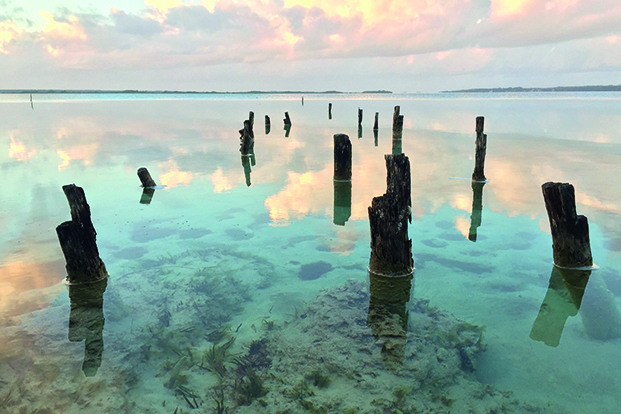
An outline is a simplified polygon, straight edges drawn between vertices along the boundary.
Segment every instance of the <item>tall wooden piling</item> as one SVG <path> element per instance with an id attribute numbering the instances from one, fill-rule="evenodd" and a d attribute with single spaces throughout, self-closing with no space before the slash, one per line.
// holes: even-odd
<path id="1" fill-rule="evenodd" d="M 334 180 L 344 181 L 345 180 L 351 180 L 352 174 L 352 144 L 347 134 L 335 134 L 333 138 L 334 144 Z"/>
<path id="2" fill-rule="evenodd" d="M 105 265 L 99 256 L 96 240 L 96 232 L 92 224 L 90 208 L 86 200 L 83 189 L 73 184 L 62 186 L 70 207 L 72 220 L 60 224 L 56 229 L 62 251 L 66 261 L 67 281 L 72 284 L 91 283 L 103 279 L 108 275 Z"/>
<path id="3" fill-rule="evenodd" d="M 265 115 L 265 133 L 267 136 L 270 132 L 271 128 L 271 124 L 270 117 L 267 115 Z"/>
<path id="4" fill-rule="evenodd" d="M 157 185 L 151 176 L 149 172 L 146 167 L 142 167 L 137 170 L 137 174 L 141 182 L 143 187 L 147 188 L 151 187 L 155 187 Z"/>
<path id="5" fill-rule="evenodd" d="M 328 106 L 328 114 L 330 121 L 332 118 L 332 103 L 329 103 Z"/>
<path id="6" fill-rule="evenodd" d="M 392 277 L 397 277 L 413 274 L 412 243 L 408 236 L 408 221 L 411 221 L 411 178 L 409 158 L 403 154 L 396 155 L 385 155 L 387 171 L 387 190 L 385 195 L 372 199 L 372 205 L 368 208 L 371 233 L 371 252 L 369 270 L 375 274 Z"/>
<path id="7" fill-rule="evenodd" d="M 398 154 L 402 153 L 402 138 L 404 115 L 397 115 L 393 119 L 392 144 L 392 154 Z M 398 114 L 398 105 L 395 109 L 395 113 Z"/>
<path id="8" fill-rule="evenodd" d="M 393 118 L 393 131 L 394 131 L 397 118 L 400 116 L 400 106 L 396 106 L 394 107 Z"/>
<path id="9" fill-rule="evenodd" d="M 363 118 L 363 110 L 360 108 L 358 108 L 358 126 L 361 127 Z"/>
<path id="10" fill-rule="evenodd" d="M 575 203 L 575 193 L 573 185 L 568 183 L 548 182 L 542 185 L 542 190 L 549 219 L 553 243 L 554 265 L 564 268 L 572 268 L 591 267 L 593 263 L 590 244 L 588 221 L 584 215 L 577 215 Z"/>
<path id="11" fill-rule="evenodd" d="M 239 130 L 240 135 L 240 151 L 243 156 L 249 155 L 251 146 L 254 141 L 254 136 L 252 128 L 251 120 L 245 120 L 243 129 Z"/>
<path id="12" fill-rule="evenodd" d="M 291 121 L 288 112 L 285 112 L 284 116 L 286 117 L 283 119 L 285 127 L 288 125 L 290 126 L 291 125 Z"/>
<path id="13" fill-rule="evenodd" d="M 248 120 L 250 121 L 251 128 L 253 128 L 254 124 L 254 113 L 253 111 L 249 111 L 249 116 Z"/>
<path id="14" fill-rule="evenodd" d="M 480 182 L 486 181 L 486 178 L 484 174 L 484 168 L 486 152 L 487 140 L 487 135 L 483 133 L 484 129 L 484 116 L 480 116 L 476 118 L 476 124 L 475 128 L 476 134 L 475 147 L 476 145 L 475 154 L 475 166 L 474 171 L 472 175 L 472 180 Z"/>
<path id="15" fill-rule="evenodd" d="M 379 112 L 376 112 L 375 115 L 373 130 L 374 131 L 378 131 L 379 127 L 378 124 L 379 116 Z"/>

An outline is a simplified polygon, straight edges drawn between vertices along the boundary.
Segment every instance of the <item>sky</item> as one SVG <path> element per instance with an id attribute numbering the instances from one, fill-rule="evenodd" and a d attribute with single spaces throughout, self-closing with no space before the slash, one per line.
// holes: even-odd
<path id="1" fill-rule="evenodd" d="M 434 92 L 450 89 L 521 86 L 528 87 L 621 84 L 621 1 L 615 0 L 193 0 L 0 0 L 0 89 L 126 89 L 222 91 L 266 90 L 355 91 L 384 89 L 396 92 Z"/>

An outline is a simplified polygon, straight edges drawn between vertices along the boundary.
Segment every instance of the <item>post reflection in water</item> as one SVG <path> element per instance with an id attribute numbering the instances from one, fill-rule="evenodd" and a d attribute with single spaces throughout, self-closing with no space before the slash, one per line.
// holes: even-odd
<path id="1" fill-rule="evenodd" d="M 548 289 L 530 333 L 531 339 L 543 342 L 549 346 L 558 347 L 567 318 L 577 315 L 579 311 L 583 326 L 588 336 L 597 340 L 607 340 L 621 337 L 621 315 L 614 301 L 614 297 L 607 287 L 600 275 L 589 270 L 566 269 L 553 266 Z"/>
<path id="2" fill-rule="evenodd" d="M 291 125 L 289 124 L 285 124 L 284 129 L 285 133 L 285 137 L 289 137 L 290 132 L 291 128 Z"/>
<path id="3" fill-rule="evenodd" d="M 402 139 L 393 139 L 392 144 L 392 154 L 395 155 L 403 153 L 402 146 Z"/>
<path id="4" fill-rule="evenodd" d="M 352 184 L 351 180 L 347 181 L 339 181 L 335 179 L 333 182 L 334 184 L 334 216 L 333 220 L 334 224 L 344 226 L 349 219 L 351 215 L 352 189 Z"/>
<path id="5" fill-rule="evenodd" d="M 374 137 L 374 141 L 375 147 L 378 147 L 378 135 L 379 131 L 376 129 L 373 130 Z"/>
<path id="6" fill-rule="evenodd" d="M 144 188 L 141 196 L 140 203 L 141 204 L 147 204 L 147 205 L 151 203 L 155 190 L 154 188 Z"/>
<path id="7" fill-rule="evenodd" d="M 548 289 L 530 333 L 530 338 L 537 341 L 540 341 L 551 347 L 558 347 L 565 324 L 568 318 L 577 314 L 582 302 L 582 298 L 591 273 L 591 270 L 575 270 L 563 269 L 553 266 Z"/>
<path id="8" fill-rule="evenodd" d="M 472 182 L 473 198 L 471 220 L 468 239 L 471 241 L 476 242 L 477 236 L 477 228 L 481 225 L 482 217 L 482 202 L 484 182 Z"/>
<path id="9" fill-rule="evenodd" d="M 382 345 L 382 354 L 384 361 L 389 368 L 396 368 L 403 364 L 407 338 L 407 330 L 409 313 L 406 305 L 410 301 L 413 290 L 412 282 L 414 278 L 413 274 L 400 277 L 389 277 L 378 275 L 369 271 L 370 296 L 367 320 L 367 326 L 371 329 L 374 336 Z"/>
<path id="10" fill-rule="evenodd" d="M 250 145 L 249 149 L 249 153 L 246 155 L 241 154 L 241 161 L 244 172 L 246 184 L 248 187 L 251 186 L 251 177 L 250 175 L 252 171 L 251 166 L 256 166 L 256 159 L 254 151 L 254 140 Z"/>
<path id="11" fill-rule="evenodd" d="M 87 377 L 95 376 L 101 364 L 104 347 L 103 336 L 103 331 L 105 320 L 103 312 L 103 296 L 107 286 L 108 279 L 106 278 L 97 282 L 89 284 L 73 285 L 69 285 L 70 310 L 68 339 L 72 342 L 76 342 L 85 341 L 84 358 L 82 369 L 84 373 Z"/>

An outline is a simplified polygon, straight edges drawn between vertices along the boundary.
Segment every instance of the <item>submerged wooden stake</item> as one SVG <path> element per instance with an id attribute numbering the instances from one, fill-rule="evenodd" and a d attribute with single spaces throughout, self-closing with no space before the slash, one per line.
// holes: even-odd
<path id="1" fill-rule="evenodd" d="M 73 184 L 62 186 L 70 206 L 72 219 L 57 226 L 56 231 L 66 261 L 67 281 L 72 284 L 91 283 L 103 279 L 108 275 L 105 265 L 99 256 L 96 240 L 96 233 L 91 220 L 90 208 L 86 200 L 83 189 Z"/>
<path id="2" fill-rule="evenodd" d="M 70 342 L 78 342 L 85 341 L 82 370 L 87 377 L 91 377 L 95 376 L 101 364 L 104 347 L 103 332 L 105 321 L 103 310 L 104 293 L 108 282 L 107 278 L 93 283 L 78 285 L 69 285 L 70 310 L 68 338 Z"/>
<path id="3" fill-rule="evenodd" d="M 271 128 L 271 124 L 270 117 L 267 115 L 265 115 L 265 133 L 267 136 L 270 132 Z"/>
<path id="4" fill-rule="evenodd" d="M 584 215 L 577 215 L 575 204 L 575 194 L 573 185 L 566 183 L 548 182 L 542 185 L 542 190 L 549 219 L 553 243 L 554 264 L 560 267 L 569 268 L 589 267 L 593 265 L 590 243 L 588 221 Z"/>
<path id="5" fill-rule="evenodd" d="M 375 115 L 373 130 L 376 131 L 378 131 L 379 127 L 378 124 L 379 112 L 376 112 Z"/>
<path id="6" fill-rule="evenodd" d="M 393 277 L 409 275 L 413 272 L 412 243 L 408 236 L 408 221 L 411 221 L 411 182 L 410 165 L 408 157 L 402 154 L 396 155 L 385 155 L 387 171 L 387 190 L 385 195 L 373 198 L 372 205 L 368 208 L 371 233 L 371 252 L 369 268 L 371 272 L 381 275 Z"/>
<path id="7" fill-rule="evenodd" d="M 291 123 L 291 122 L 288 112 L 285 112 L 285 118 L 283 119 L 284 123 L 285 126 L 289 125 L 290 127 Z"/>
<path id="8" fill-rule="evenodd" d="M 329 103 L 328 106 L 328 111 L 329 119 L 332 119 L 332 103 Z"/>
<path id="9" fill-rule="evenodd" d="M 363 110 L 360 108 L 358 108 L 358 123 L 359 127 L 361 127 L 363 116 Z"/>
<path id="10" fill-rule="evenodd" d="M 484 168 L 486 152 L 487 140 L 487 135 L 483 133 L 484 127 L 484 116 L 480 116 L 476 118 L 476 125 L 475 129 L 476 133 L 476 139 L 475 143 L 476 147 L 475 154 L 475 166 L 474 171 L 472 175 L 472 180 L 481 182 L 486 180 L 484 173 Z"/>
<path id="11" fill-rule="evenodd" d="M 155 187 L 157 185 L 153 179 L 152 178 L 149 172 L 146 167 L 142 167 L 137 170 L 137 174 L 141 182 L 143 187 L 147 188 L 151 187 Z"/>

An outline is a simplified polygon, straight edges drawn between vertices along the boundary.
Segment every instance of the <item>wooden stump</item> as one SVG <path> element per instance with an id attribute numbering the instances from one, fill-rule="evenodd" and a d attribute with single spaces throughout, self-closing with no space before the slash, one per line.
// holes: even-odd
<path id="1" fill-rule="evenodd" d="M 345 134 L 335 134 L 333 138 L 334 144 L 334 180 L 344 181 L 345 180 L 351 180 L 352 174 L 352 145 L 349 137 Z"/>
<path id="2" fill-rule="evenodd" d="M 378 131 L 379 127 L 378 124 L 379 116 L 379 112 L 376 112 L 375 115 L 373 130 L 376 131 Z"/>
<path id="3" fill-rule="evenodd" d="M 283 119 L 285 127 L 288 125 L 290 126 L 291 125 L 291 121 L 288 112 L 285 112 L 285 118 Z"/>
<path id="4" fill-rule="evenodd" d="M 329 103 L 328 106 L 328 114 L 330 121 L 332 118 L 332 103 Z"/>
<path id="5" fill-rule="evenodd" d="M 576 214 L 574 186 L 570 184 L 564 183 L 547 182 L 541 186 L 549 219 L 553 243 L 554 264 L 559 267 L 570 268 L 591 267 L 593 263 L 590 245 L 588 222 L 587 217 Z"/>
<path id="6" fill-rule="evenodd" d="M 360 108 L 358 108 L 358 123 L 359 127 L 361 127 L 363 116 L 363 110 Z"/>
<path id="7" fill-rule="evenodd" d="M 249 112 L 249 116 L 248 120 L 250 121 L 251 129 L 253 129 L 254 123 L 254 112 L 252 111 Z"/>
<path id="8" fill-rule="evenodd" d="M 93 283 L 82 285 L 69 285 L 70 310 L 68 338 L 70 342 L 78 342 L 85 341 L 84 357 L 82 369 L 87 377 L 92 377 L 96 375 L 97 371 L 101 364 L 104 347 L 103 336 L 103 330 L 105 322 L 103 310 L 103 296 L 107 286 L 108 280 L 104 279 Z"/>
<path id="9" fill-rule="evenodd" d="M 482 207 L 483 188 L 485 183 L 478 182 L 472 181 L 473 198 L 471 220 L 468 239 L 473 242 L 476 242 L 477 236 L 477 228 L 481 225 L 482 219 Z"/>
<path id="10" fill-rule="evenodd" d="M 387 192 L 382 196 L 373 198 L 372 205 L 368 208 L 371 233 L 371 252 L 369 270 L 375 274 L 393 277 L 409 275 L 413 273 L 412 243 L 408 236 L 408 223 L 411 219 L 410 207 L 411 203 L 411 180 L 409 160 L 404 154 L 385 156 L 388 171 L 387 178 Z"/>
<path id="11" fill-rule="evenodd" d="M 472 180 L 480 182 L 486 181 L 486 178 L 484 174 L 484 168 L 486 152 L 487 140 L 487 135 L 483 133 L 484 127 L 484 116 L 480 116 L 476 118 L 476 125 L 475 129 L 476 133 L 475 150 L 475 166 L 474 171 L 472 176 Z"/>
<path id="12" fill-rule="evenodd" d="M 142 167 L 137 170 L 137 174 L 141 182 L 143 187 L 147 188 L 151 187 L 155 187 L 157 185 L 153 179 L 152 178 L 149 172 L 146 167 Z"/>
<path id="13" fill-rule="evenodd" d="M 265 115 L 265 133 L 267 136 L 270 132 L 271 128 L 271 124 L 270 117 L 267 115 Z"/>
<path id="14" fill-rule="evenodd" d="M 242 156 L 250 154 L 250 148 L 254 141 L 254 137 L 250 120 L 246 120 L 244 123 L 244 128 L 239 131 L 241 135 L 240 140 L 241 141 L 240 146 L 240 151 Z"/>
<path id="15" fill-rule="evenodd" d="M 70 284 L 91 283 L 103 279 L 108 275 L 105 265 L 99 256 L 96 240 L 96 233 L 91 220 L 90 207 L 86 201 L 83 189 L 72 184 L 62 187 L 70 206 L 72 219 L 57 226 L 56 230 L 63 253 L 66 260 L 67 280 Z"/>

